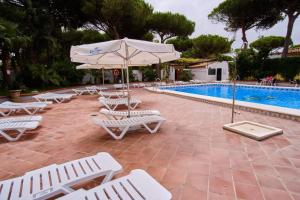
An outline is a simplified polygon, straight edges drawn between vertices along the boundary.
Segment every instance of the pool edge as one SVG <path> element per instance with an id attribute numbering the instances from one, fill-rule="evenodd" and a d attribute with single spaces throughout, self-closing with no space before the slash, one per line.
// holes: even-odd
<path id="1" fill-rule="evenodd" d="M 265 115 L 280 118 L 287 119 L 300 122 L 300 110 L 275 106 L 259 104 L 257 103 L 253 103 L 241 101 L 236 100 L 235 107 L 237 109 Z M 225 107 L 231 107 L 232 105 L 232 100 L 215 97 L 206 96 L 202 95 L 190 94 L 182 92 L 174 91 L 161 90 L 161 89 L 151 87 L 149 88 L 144 88 L 147 90 L 151 92 L 159 93 L 174 96 L 183 98 L 202 102 Z"/>

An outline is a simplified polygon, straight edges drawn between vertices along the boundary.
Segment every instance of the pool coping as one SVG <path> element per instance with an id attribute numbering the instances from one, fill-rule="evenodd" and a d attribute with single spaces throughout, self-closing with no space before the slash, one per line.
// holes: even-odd
<path id="1" fill-rule="evenodd" d="M 300 110 L 296 109 L 280 107 L 255 103 L 236 100 L 235 103 L 235 108 L 238 109 L 258 113 L 270 116 L 278 117 L 282 118 L 289 119 L 296 121 L 300 121 Z M 181 92 L 175 91 L 163 90 L 159 88 L 155 88 L 151 87 L 152 88 L 145 88 L 149 91 L 166 94 L 174 96 L 177 96 L 185 98 L 199 101 L 207 103 L 220 105 L 229 107 L 232 106 L 232 100 L 228 99 L 208 96 L 196 94 L 192 94 Z M 237 84 L 237 86 L 255 87 L 262 88 L 282 89 L 295 90 L 299 90 L 300 93 L 300 88 L 281 87 L 267 86 L 247 85 L 241 84 Z M 191 85 L 173 86 L 163 86 L 163 88 L 176 87 L 189 87 L 200 85 L 231 85 L 233 84 L 213 83 L 208 84 L 195 84 Z"/>

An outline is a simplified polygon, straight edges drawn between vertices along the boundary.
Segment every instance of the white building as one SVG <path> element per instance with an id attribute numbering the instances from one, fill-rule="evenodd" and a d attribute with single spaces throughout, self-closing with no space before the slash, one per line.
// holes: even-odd
<path id="1" fill-rule="evenodd" d="M 188 69 L 190 69 L 194 80 L 213 81 L 217 81 L 228 80 L 229 78 L 229 66 L 227 61 L 220 62 L 216 61 L 204 61 L 192 64 L 189 65 Z M 180 72 L 181 74 L 182 69 L 171 66 L 169 71 L 170 77 L 169 75 L 169 79 L 174 81 L 179 80 Z"/>

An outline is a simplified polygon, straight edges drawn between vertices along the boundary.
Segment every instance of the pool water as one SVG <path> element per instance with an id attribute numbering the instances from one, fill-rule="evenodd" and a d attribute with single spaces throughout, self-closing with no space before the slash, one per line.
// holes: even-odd
<path id="1" fill-rule="evenodd" d="M 236 100 L 255 103 L 263 104 L 296 109 L 300 109 L 300 90 L 295 89 L 275 88 L 254 87 L 248 86 L 244 86 L 238 85 L 236 88 Z M 233 89 L 232 85 L 199 85 L 197 86 L 175 87 L 165 87 L 160 89 L 164 90 L 168 90 L 182 92 L 192 94 L 196 94 L 208 96 L 228 99 L 232 99 L 232 89 Z"/>

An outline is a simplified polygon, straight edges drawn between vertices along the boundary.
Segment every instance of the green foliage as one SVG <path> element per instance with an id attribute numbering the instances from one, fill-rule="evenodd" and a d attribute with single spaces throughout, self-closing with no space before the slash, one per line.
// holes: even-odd
<path id="1" fill-rule="evenodd" d="M 155 70 L 151 67 L 141 67 L 140 70 L 142 71 L 143 75 L 143 81 L 155 81 L 156 76 L 157 78 Z"/>
<path id="2" fill-rule="evenodd" d="M 255 48 L 263 58 L 264 58 L 268 57 L 269 53 L 274 50 L 280 48 L 284 46 L 285 39 L 284 37 L 276 36 L 270 36 L 266 37 L 262 37 L 258 39 L 250 44 L 250 47 Z M 292 44 L 292 41 L 291 42 Z"/>
<path id="3" fill-rule="evenodd" d="M 192 80 L 193 76 L 190 70 L 182 70 L 184 71 L 180 72 L 179 79 L 182 81 L 188 81 Z"/>
<path id="4" fill-rule="evenodd" d="M 293 80 L 296 75 L 300 72 L 300 57 L 277 58 L 275 59 L 263 59 L 252 49 L 243 50 L 245 49 L 237 51 L 237 59 L 236 65 L 237 69 L 237 73 L 242 80 L 244 80 L 248 77 L 253 77 L 256 79 L 260 79 L 267 76 L 277 76 L 282 78 L 286 80 Z M 230 69 L 235 65 L 232 63 Z"/>
<path id="5" fill-rule="evenodd" d="M 292 47 L 292 49 L 299 48 L 300 48 L 300 44 L 296 44 L 298 45 L 292 45 L 291 49 Z"/>
<path id="6" fill-rule="evenodd" d="M 105 32 L 109 37 L 113 39 L 117 39 L 126 37 L 139 39 L 143 38 L 144 35 L 148 33 L 147 20 L 153 12 L 153 8 L 142 0 L 86 0 L 84 2 L 83 11 L 88 18 L 88 23 L 92 24 L 92 28 Z"/>
<path id="7" fill-rule="evenodd" d="M 148 21 L 149 26 L 151 30 L 155 33 L 159 35 L 161 42 L 162 43 L 171 38 L 177 36 L 186 37 L 190 35 L 194 32 L 195 24 L 195 23 L 189 20 L 183 15 L 176 13 L 174 14 L 170 12 L 163 13 L 161 12 L 157 12 L 152 14 Z"/>
<path id="8" fill-rule="evenodd" d="M 194 57 L 203 58 L 214 58 L 221 54 L 229 53 L 231 50 L 232 41 L 230 41 L 226 38 L 216 35 L 202 35 L 198 37 L 194 39 L 193 38 L 193 43 L 192 54 Z"/>
<path id="9" fill-rule="evenodd" d="M 243 34 L 242 39 L 244 43 L 244 48 L 247 48 L 248 40 L 247 42 L 246 31 L 254 27 L 259 28 L 269 28 L 276 24 L 281 18 L 279 13 L 270 9 L 269 5 L 269 0 L 226 0 L 221 3 L 210 13 L 208 17 L 212 20 L 218 22 L 224 23 L 226 26 L 225 30 L 235 32 L 241 28 Z"/>
<path id="10" fill-rule="evenodd" d="M 257 78 L 261 78 L 268 74 L 265 71 L 261 70 L 257 54 L 253 49 L 242 49 L 237 51 L 236 64 L 237 73 L 242 81 L 244 79 L 247 77 L 251 77 L 250 76 Z"/>
<path id="11" fill-rule="evenodd" d="M 191 39 L 187 38 L 177 37 L 178 38 L 168 40 L 166 43 L 169 44 L 173 44 L 176 50 L 182 52 L 186 51 L 192 48 L 193 47 L 193 43 Z"/>
<path id="12" fill-rule="evenodd" d="M 262 64 L 263 68 L 271 74 L 269 75 L 273 75 L 279 74 L 283 77 L 284 77 L 286 81 L 291 80 L 293 80 L 300 72 L 300 57 L 288 57 L 286 58 L 266 59 Z"/>

